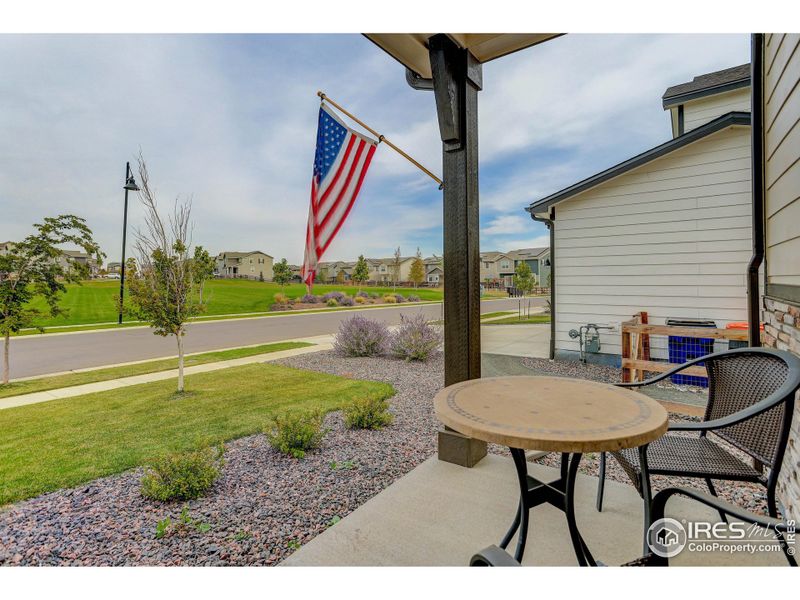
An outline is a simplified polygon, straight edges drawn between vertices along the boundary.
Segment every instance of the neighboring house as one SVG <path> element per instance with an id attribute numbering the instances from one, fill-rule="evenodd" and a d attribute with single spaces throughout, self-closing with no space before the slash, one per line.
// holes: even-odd
<path id="1" fill-rule="evenodd" d="M 639 311 L 647 311 L 650 323 L 663 324 L 667 318 L 697 318 L 713 320 L 718 327 L 746 319 L 746 272 L 751 253 L 751 137 L 749 104 L 749 69 L 746 65 L 700 76 L 688 83 L 670 87 L 663 96 L 663 106 L 673 114 L 673 139 L 560 191 L 531 203 L 527 210 L 538 219 L 549 219 L 555 241 L 551 256 L 554 272 L 554 354 L 558 357 L 578 357 L 579 343 L 568 332 L 588 323 L 616 326 Z M 586 358 L 611 364 L 619 364 L 620 331 L 601 331 L 601 352 Z M 664 348 L 652 348 L 653 359 L 666 358 Z"/>
<path id="2" fill-rule="evenodd" d="M 515 268 L 522 262 L 527 263 L 536 279 L 536 285 L 540 287 L 548 287 L 548 280 L 550 273 L 550 251 L 549 247 L 539 247 L 535 248 L 524 248 L 511 251 L 506 254 L 515 259 Z"/>
<path id="3" fill-rule="evenodd" d="M 55 260 L 60 266 L 66 270 L 71 270 L 74 264 L 78 264 L 87 268 L 90 277 L 98 276 L 101 265 L 95 258 L 82 251 L 74 250 L 62 250 L 60 255 Z"/>
<path id="4" fill-rule="evenodd" d="M 480 253 L 480 280 L 489 283 L 499 283 L 504 287 L 511 287 L 513 284 L 513 277 L 516 265 L 515 258 L 512 254 L 493 251 Z"/>
<path id="5" fill-rule="evenodd" d="M 394 273 L 396 272 L 395 257 L 374 259 L 366 259 L 370 267 L 370 281 L 374 281 L 380 283 L 390 283 L 394 282 L 403 283 L 410 281 L 410 272 L 411 266 L 415 257 L 400 257 L 399 262 L 399 274 Z"/>
<path id="6" fill-rule="evenodd" d="M 336 283 L 339 278 L 339 272 L 343 273 L 343 278 L 345 282 L 350 281 L 355 267 L 355 261 L 329 261 L 318 263 L 317 270 L 318 278 L 324 283 Z"/>
<path id="7" fill-rule="evenodd" d="M 110 262 L 107 266 L 107 272 L 110 273 L 120 273 L 121 271 L 121 263 L 119 262 Z"/>
<path id="8" fill-rule="evenodd" d="M 288 264 L 291 274 L 292 281 L 298 282 L 302 282 L 302 265 Z"/>
<path id="9" fill-rule="evenodd" d="M 317 280 L 324 283 L 336 283 L 338 273 L 343 272 L 345 281 L 351 281 L 357 261 L 324 261 L 317 264 Z M 373 258 L 366 258 L 369 274 L 368 282 L 387 284 L 395 281 L 395 257 L 377 259 Z M 399 263 L 399 272 L 398 283 L 409 283 L 411 266 L 415 257 L 401 257 Z M 293 276 L 300 278 L 301 266 L 293 267 Z M 440 267 L 438 274 L 433 272 L 432 276 L 442 278 L 443 274 Z M 435 259 L 440 263 L 442 259 Z"/>
<path id="10" fill-rule="evenodd" d="M 271 282 L 273 275 L 273 257 L 261 251 L 241 252 L 225 251 L 216 256 L 216 275 L 223 277 L 261 279 Z"/>
<path id="11" fill-rule="evenodd" d="M 425 268 L 426 282 L 432 286 L 438 286 L 444 283 L 444 272 L 442 266 L 442 257 L 438 257 L 434 255 L 423 260 Z"/>
<path id="12" fill-rule="evenodd" d="M 11 252 L 15 246 L 15 243 L 8 241 L 9 242 L 4 242 L 0 243 L 0 256 L 2 256 L 7 254 Z"/>

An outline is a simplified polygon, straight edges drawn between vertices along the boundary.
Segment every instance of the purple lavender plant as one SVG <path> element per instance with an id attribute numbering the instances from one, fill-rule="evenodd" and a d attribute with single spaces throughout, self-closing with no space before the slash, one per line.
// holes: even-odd
<path id="1" fill-rule="evenodd" d="M 339 302 L 340 307 L 341 306 L 354 306 L 355 302 L 353 297 L 351 296 L 344 296 Z"/>
<path id="2" fill-rule="evenodd" d="M 300 302 L 303 303 L 310 303 L 314 304 L 319 302 L 319 300 L 318 296 L 311 294 L 306 294 L 300 298 Z"/>
<path id="3" fill-rule="evenodd" d="M 420 313 L 411 317 L 401 316 L 401 325 L 392 338 L 390 344 L 391 353 L 396 357 L 409 361 L 415 360 L 420 361 L 425 361 L 441 346 L 442 338 L 439 330 L 428 323 L 424 315 Z"/>
<path id="4" fill-rule="evenodd" d="M 360 315 L 356 315 L 343 321 L 340 326 L 334 340 L 334 348 L 339 354 L 352 357 L 378 356 L 385 354 L 389 345 L 389 332 L 387 327 L 384 323 L 368 319 Z"/>

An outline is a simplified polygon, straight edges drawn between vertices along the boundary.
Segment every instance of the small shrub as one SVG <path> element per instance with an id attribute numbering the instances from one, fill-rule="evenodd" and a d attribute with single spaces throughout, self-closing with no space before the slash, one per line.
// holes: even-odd
<path id="1" fill-rule="evenodd" d="M 157 522 L 155 537 L 157 539 L 162 539 L 166 535 L 169 530 L 171 526 L 171 517 L 166 517 L 166 518 Z"/>
<path id="2" fill-rule="evenodd" d="M 387 327 L 384 323 L 368 319 L 360 315 L 356 315 L 342 322 L 334 340 L 334 347 L 337 352 L 345 356 L 357 357 L 381 355 L 386 352 L 389 340 L 389 332 Z"/>
<path id="3" fill-rule="evenodd" d="M 410 302 L 420 302 L 421 300 L 419 296 L 412 294 L 408 296 L 407 300 Z"/>
<path id="4" fill-rule="evenodd" d="M 339 304 L 346 295 L 344 293 L 337 291 L 333 291 L 335 292 L 330 292 L 322 296 L 322 301 L 327 302 L 331 299 L 335 299 Z"/>
<path id="5" fill-rule="evenodd" d="M 369 292 L 369 297 L 374 300 L 380 298 L 380 294 L 376 292 L 371 292 L 370 294 Z"/>
<path id="6" fill-rule="evenodd" d="M 356 304 L 363 304 L 367 302 L 367 300 L 365 297 L 361 296 L 356 296 L 354 300 Z"/>
<path id="7" fill-rule="evenodd" d="M 370 294 L 365 291 L 360 291 L 356 293 L 356 298 L 361 297 L 359 298 L 368 299 L 370 296 Z"/>
<path id="8" fill-rule="evenodd" d="M 401 316 L 401 325 L 392 338 L 390 346 L 393 355 L 408 361 L 414 360 L 423 361 L 427 360 L 441 345 L 441 336 L 439 331 L 428 323 L 423 314 L 418 314 L 412 317 Z"/>
<path id="9" fill-rule="evenodd" d="M 345 296 L 339 301 L 339 305 L 342 306 L 354 306 L 355 302 L 353 297 L 349 296 Z"/>
<path id="10" fill-rule="evenodd" d="M 300 298 L 300 302 L 302 303 L 306 303 L 315 304 L 319 302 L 319 298 L 315 295 L 311 294 L 306 294 Z"/>
<path id="11" fill-rule="evenodd" d="M 339 302 L 334 298 L 330 298 L 326 301 L 326 305 L 330 307 L 335 307 L 339 305 Z"/>
<path id="12" fill-rule="evenodd" d="M 395 294 L 396 302 L 398 303 L 402 303 L 406 301 L 406 299 L 403 295 L 399 294 Z"/>
<path id="13" fill-rule="evenodd" d="M 394 295 L 385 295 L 383 299 L 385 303 L 391 303 L 389 304 L 397 303 L 397 297 Z"/>
<path id="14" fill-rule="evenodd" d="M 288 303 L 289 300 L 286 294 L 282 293 L 276 293 L 274 296 L 274 302 L 280 304 L 284 304 Z"/>
<path id="15" fill-rule="evenodd" d="M 356 399 L 346 405 L 343 409 L 346 427 L 353 429 L 380 429 L 390 424 L 393 419 L 393 415 L 388 412 L 389 404 L 386 399 L 374 398 L 369 397 Z"/>
<path id="16" fill-rule="evenodd" d="M 209 490 L 219 475 L 223 460 L 223 448 L 220 446 L 215 448 L 207 447 L 190 452 L 169 454 L 155 461 L 147 470 L 141 481 L 141 494 L 146 498 L 162 501 L 179 500 L 191 500 L 199 497 Z"/>
<path id="17" fill-rule="evenodd" d="M 326 432 L 323 428 L 324 413 L 320 411 L 305 412 L 301 411 L 289 411 L 280 415 L 275 416 L 273 420 L 265 429 L 265 434 L 270 445 L 277 450 L 283 453 L 299 459 L 305 456 L 306 451 L 318 448 Z"/>

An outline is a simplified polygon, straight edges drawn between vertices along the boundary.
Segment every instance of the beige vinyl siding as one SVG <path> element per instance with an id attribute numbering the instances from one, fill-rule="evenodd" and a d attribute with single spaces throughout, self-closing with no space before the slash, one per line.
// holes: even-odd
<path id="1" fill-rule="evenodd" d="M 746 268 L 751 252 L 750 127 L 730 127 L 556 205 L 555 248 L 557 276 L 556 349 L 578 351 L 578 343 L 567 335 L 569 330 L 587 323 L 609 324 L 624 321 L 640 310 L 648 311 L 651 323 L 663 323 L 668 316 L 713 319 L 722 327 L 728 322 L 746 320 Z M 601 333 L 602 353 L 620 354 L 620 333 Z M 654 349 L 653 357 L 660 358 L 658 349 Z"/>
<path id="2" fill-rule="evenodd" d="M 684 132 L 687 132 L 713 120 L 722 115 L 735 111 L 750 112 L 750 88 L 746 87 L 728 92 L 705 97 L 686 102 L 684 106 Z"/>
<path id="3" fill-rule="evenodd" d="M 766 208 L 767 271 L 770 284 L 800 285 L 800 177 L 800 94 L 800 34 L 776 34 L 768 37 L 765 50 L 765 104 Z"/>

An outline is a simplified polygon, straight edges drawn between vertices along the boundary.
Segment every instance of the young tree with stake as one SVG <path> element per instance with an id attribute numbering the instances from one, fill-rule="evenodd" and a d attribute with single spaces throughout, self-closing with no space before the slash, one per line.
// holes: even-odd
<path id="1" fill-rule="evenodd" d="M 394 253 L 393 266 L 393 289 L 396 290 L 397 284 L 400 278 L 401 264 L 401 250 L 399 246 L 398 246 Z"/>
<path id="2" fill-rule="evenodd" d="M 283 287 L 291 281 L 292 275 L 291 269 L 285 257 L 281 261 L 273 265 L 273 282 L 277 283 Z"/>
<path id="3" fill-rule="evenodd" d="M 417 252 L 410 269 L 409 278 L 414 284 L 415 288 L 425 280 L 425 267 L 419 247 L 417 248 Z"/>
<path id="4" fill-rule="evenodd" d="M 199 295 L 199 302 L 203 304 L 203 295 L 205 282 L 209 279 L 213 277 L 216 266 L 216 262 L 202 246 L 196 246 L 194 250 L 193 264 L 192 265 L 194 282 L 197 286 Z"/>
<path id="5" fill-rule="evenodd" d="M 39 323 L 42 317 L 64 315 L 67 311 L 59 306 L 60 297 L 66 290 L 65 283 L 80 283 L 81 278 L 87 274 L 86 267 L 68 259 L 66 267 L 59 262 L 62 251 L 57 246 L 65 244 L 76 245 L 99 261 L 103 256 L 83 218 L 72 215 L 61 215 L 45 218 L 42 223 L 34 225 L 35 232 L 16 244 L 5 254 L 0 256 L 0 335 L 4 337 L 3 369 L 2 384 L 8 384 L 10 376 L 10 336 L 24 328 L 36 328 L 43 333 L 44 329 Z M 40 296 L 47 305 L 46 311 L 31 307 L 30 302 Z"/>
<path id="6" fill-rule="evenodd" d="M 158 212 L 155 195 L 149 184 L 149 176 L 145 160 L 140 155 L 138 162 L 140 189 L 139 195 L 145 210 L 145 227 L 136 231 L 136 249 L 138 256 L 138 263 L 128 282 L 131 311 L 136 317 L 149 323 L 155 335 L 166 336 L 172 335 L 176 338 L 178 353 L 178 392 L 184 392 L 184 351 L 183 338 L 187 321 L 203 311 L 204 305 L 199 301 L 192 263 L 189 253 L 191 222 L 191 201 L 180 203 L 176 200 L 172 214 L 164 220 Z"/>
<path id="7" fill-rule="evenodd" d="M 360 291 L 362 286 L 369 278 L 369 266 L 363 255 L 359 256 L 353 272 L 352 278 L 358 285 Z"/>
<path id="8" fill-rule="evenodd" d="M 532 290 L 534 283 L 533 275 L 529 266 L 526 261 L 522 261 L 517 265 L 513 279 L 513 284 L 515 288 L 519 289 L 524 293 L 528 293 Z"/>

